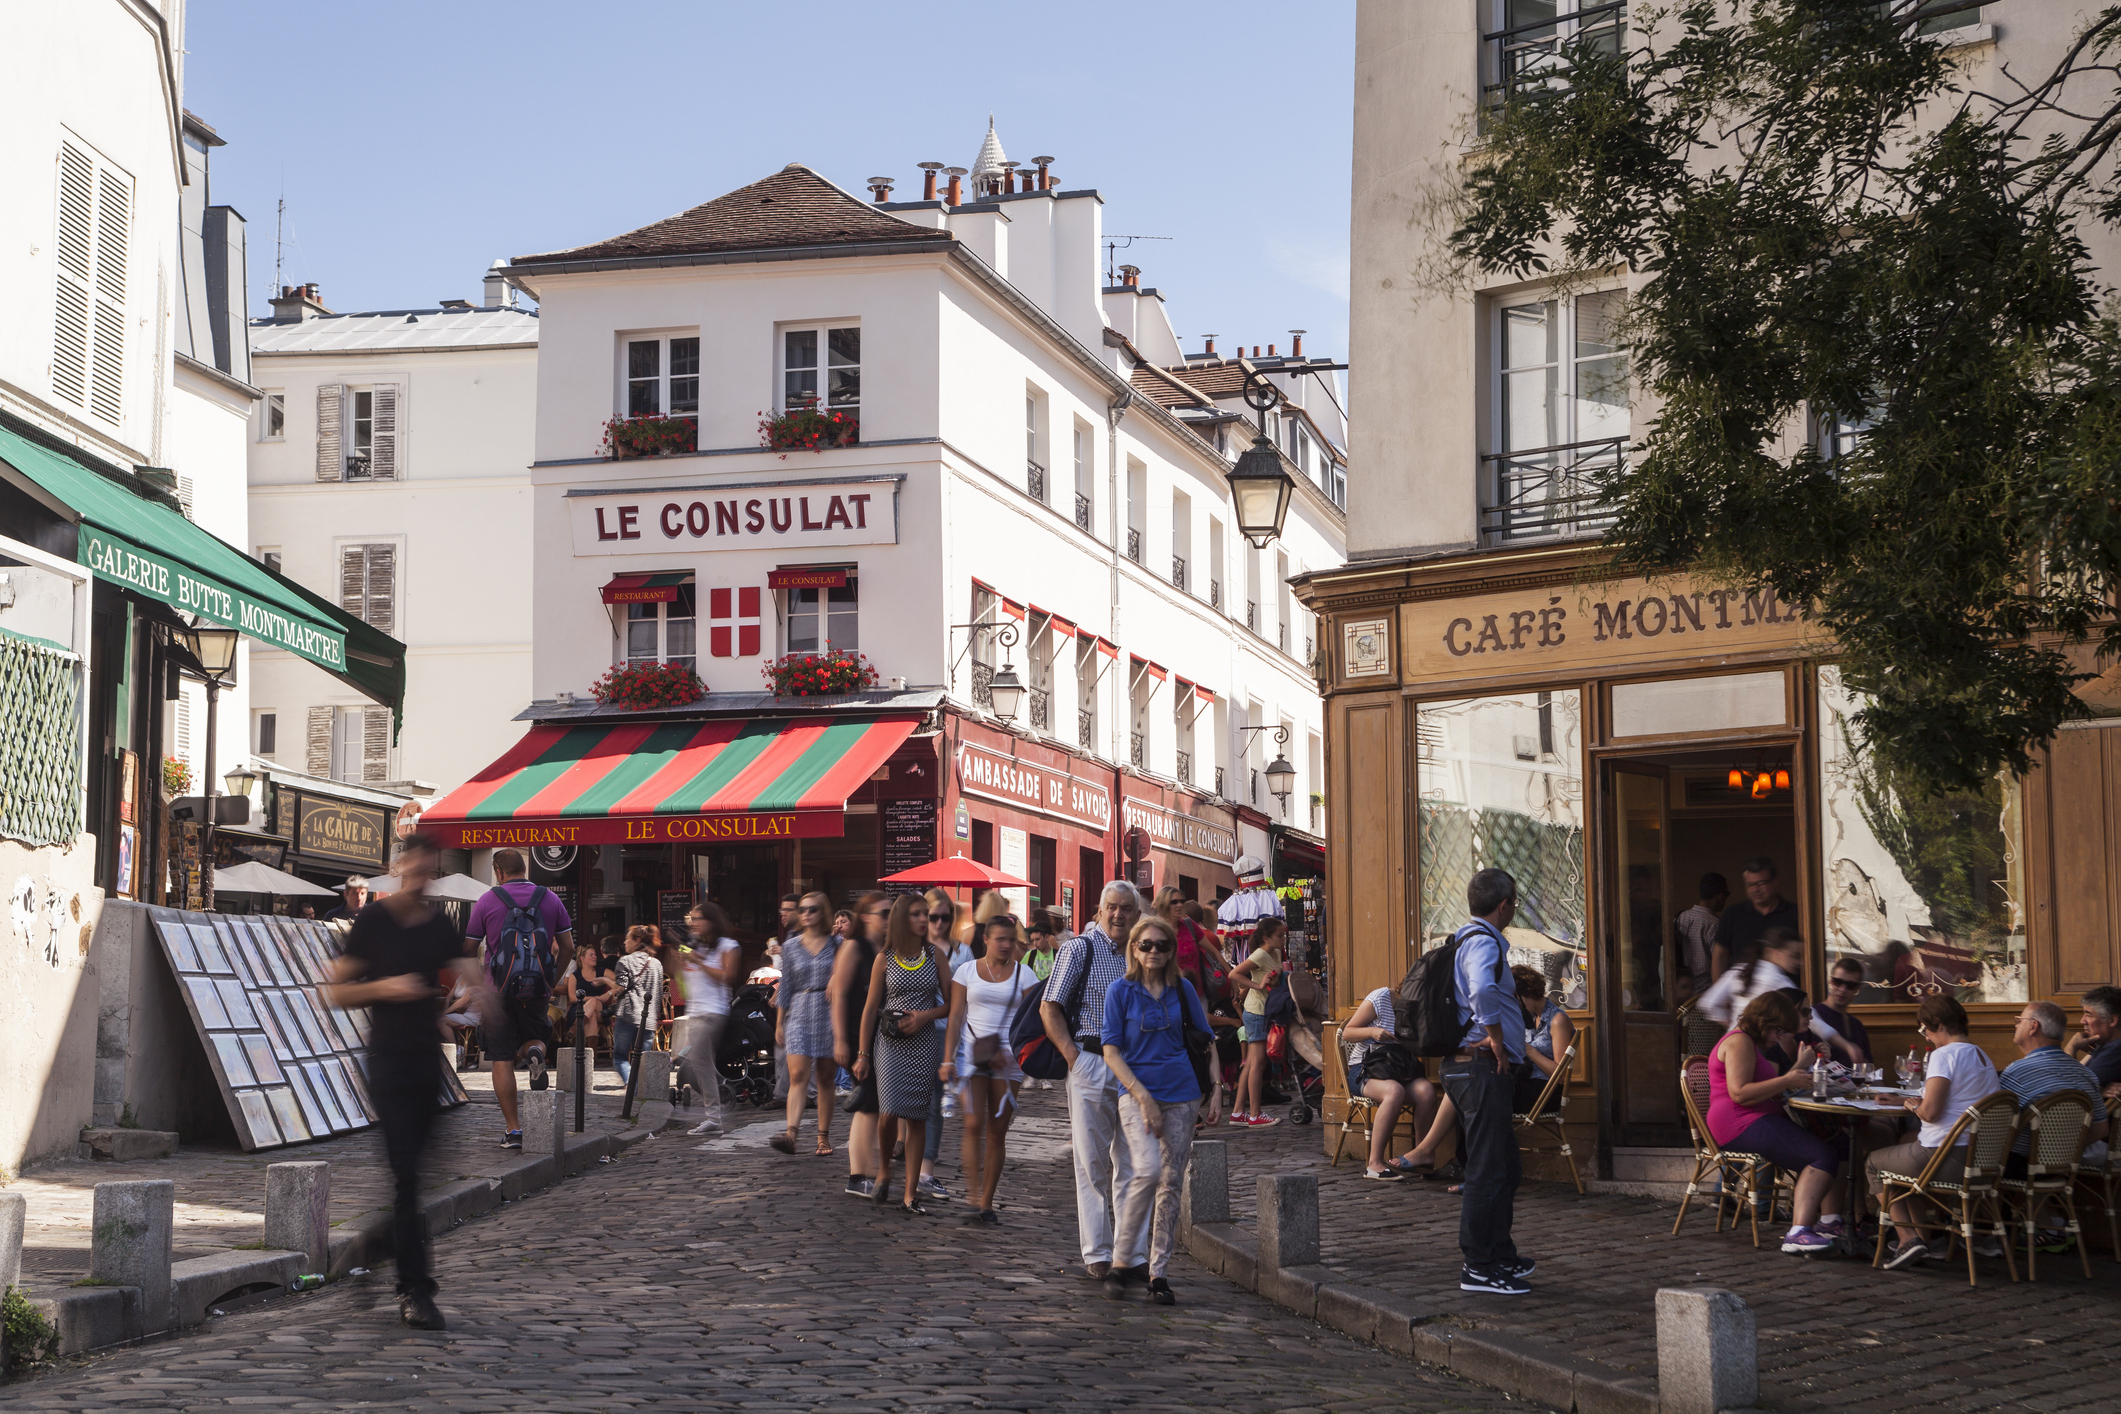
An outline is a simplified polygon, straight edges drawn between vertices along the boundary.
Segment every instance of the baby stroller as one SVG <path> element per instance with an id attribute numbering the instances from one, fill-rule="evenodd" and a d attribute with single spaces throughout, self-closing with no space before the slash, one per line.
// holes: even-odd
<path id="1" fill-rule="evenodd" d="M 1299 1125 L 1309 1124 L 1323 1103 L 1323 1076 L 1320 1037 L 1325 1008 L 1324 994 L 1316 976 L 1299 961 L 1276 980 L 1265 1001 L 1270 1024 L 1265 1102 L 1290 1101 L 1289 1122 Z"/>
<path id="2" fill-rule="evenodd" d="M 731 1102 L 747 1102 L 758 1108 L 771 1104 L 775 1085 L 774 1047 L 775 1023 L 772 983 L 754 981 L 744 986 L 735 997 L 716 1051 L 715 1064 L 723 1079 L 724 1098 Z"/>

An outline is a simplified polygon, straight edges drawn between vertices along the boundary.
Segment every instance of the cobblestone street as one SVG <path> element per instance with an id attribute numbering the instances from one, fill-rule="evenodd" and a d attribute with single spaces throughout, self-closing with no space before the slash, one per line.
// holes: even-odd
<path id="1" fill-rule="evenodd" d="M 399 1324 L 387 1274 L 231 1314 L 173 1340 L 74 1362 L 7 1389 L 0 1402 L 19 1410 L 292 1408 L 877 1410 L 1086 1408 L 1259 1410 L 1488 1410 L 1534 1406 L 1383 1355 L 1228 1286 L 1178 1254 L 1171 1269 L 1177 1307 L 1109 1303 L 1079 1273 L 1060 1093 L 1029 1091 L 994 1230 L 963 1227 L 961 1203 L 940 1204 L 926 1220 L 842 1197 L 844 1158 L 783 1157 L 765 1146 L 780 1124 L 774 1112 L 732 1111 L 730 1137 L 704 1145 L 673 1129 L 613 1163 L 457 1228 L 436 1243 L 447 1332 L 415 1333 Z M 940 1170 L 955 1192 L 957 1124 L 950 1123 Z"/>

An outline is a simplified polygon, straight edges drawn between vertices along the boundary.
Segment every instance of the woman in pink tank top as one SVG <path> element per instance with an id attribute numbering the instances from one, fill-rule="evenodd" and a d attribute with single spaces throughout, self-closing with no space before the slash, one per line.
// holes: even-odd
<path id="1" fill-rule="evenodd" d="M 1761 1155 L 1776 1167 L 1796 1173 L 1793 1225 L 1781 1243 L 1784 1253 L 1805 1254 L 1827 1249 L 1845 1232 L 1838 1208 L 1839 1191 L 1833 1180 L 1846 1155 L 1839 1147 L 1798 1125 L 1783 1112 L 1783 1096 L 1811 1085 L 1810 1067 L 1802 1061 L 1785 1074 L 1761 1053 L 1769 1046 L 1794 1047 L 1799 1018 L 1791 998 L 1779 989 L 1752 999 L 1732 1030 L 1712 1048 L 1709 1071 L 1711 1101 L 1706 1121 L 1711 1137 L 1723 1149 Z"/>

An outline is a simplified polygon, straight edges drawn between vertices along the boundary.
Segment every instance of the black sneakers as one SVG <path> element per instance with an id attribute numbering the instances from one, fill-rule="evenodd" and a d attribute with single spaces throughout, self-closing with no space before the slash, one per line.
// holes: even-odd
<path id="1" fill-rule="evenodd" d="M 1167 1306 L 1175 1305 L 1175 1296 L 1166 1278 L 1159 1277 L 1151 1280 L 1149 1284 L 1149 1293 L 1151 1301 L 1155 1304 Z"/>
<path id="2" fill-rule="evenodd" d="M 1509 1262 L 1500 1264 L 1501 1270 L 1521 1280 L 1531 1277 L 1536 1271 L 1536 1264 L 1530 1259 L 1521 1257 Z"/>
<path id="3" fill-rule="evenodd" d="M 1528 1294 L 1531 1288 L 1524 1279 L 1505 1267 L 1499 1267 L 1477 1270 L 1468 1266 L 1462 1268 L 1460 1286 L 1461 1291 L 1487 1294 L 1514 1295 Z"/>
<path id="4" fill-rule="evenodd" d="M 548 1088 L 549 1080 L 544 1049 L 542 1043 L 533 1043 L 529 1050 L 527 1064 L 529 1076 L 529 1088 L 534 1091 L 542 1091 Z"/>
<path id="5" fill-rule="evenodd" d="M 414 1329 L 425 1330 L 441 1330 L 446 1328 L 446 1323 L 431 1295 L 406 1293 L 400 1296 L 400 1316 L 404 1324 Z"/>
<path id="6" fill-rule="evenodd" d="M 1087 1264 L 1086 1269 L 1086 1276 L 1093 1281 L 1101 1281 L 1110 1273 L 1112 1263 L 1104 1261 L 1094 1261 Z"/>

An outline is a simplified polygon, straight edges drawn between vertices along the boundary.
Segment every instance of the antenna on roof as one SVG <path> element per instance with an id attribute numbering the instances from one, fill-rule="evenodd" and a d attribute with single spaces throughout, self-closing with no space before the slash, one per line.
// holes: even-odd
<path id="1" fill-rule="evenodd" d="M 1117 273 L 1114 261 L 1114 253 L 1117 249 L 1130 247 L 1135 240 L 1173 240 L 1173 237 L 1149 235 L 1126 235 L 1107 238 L 1105 242 L 1107 249 L 1107 273 L 1106 284 L 1108 288 L 1117 284 Z"/>
<path id="2" fill-rule="evenodd" d="M 275 263 L 272 293 L 278 294 L 282 288 L 283 260 L 283 236 L 285 203 L 284 190 L 277 201 L 275 239 Z"/>

